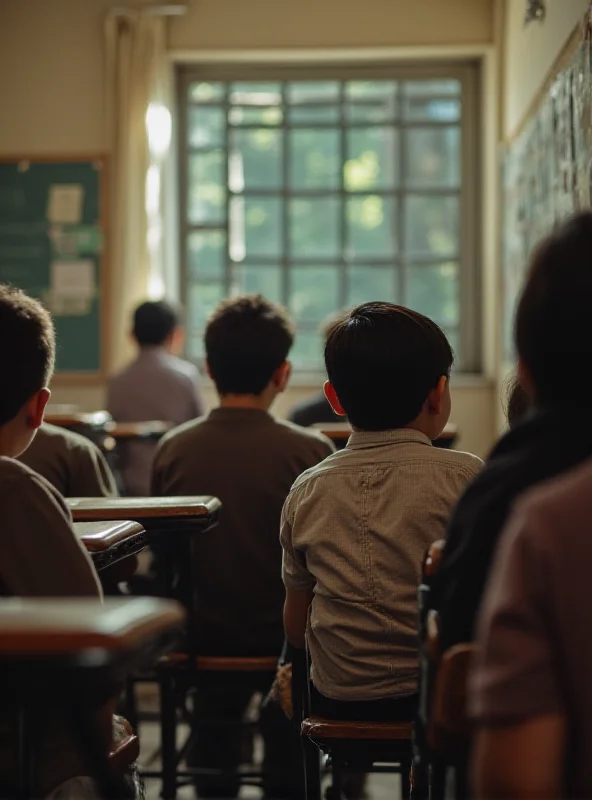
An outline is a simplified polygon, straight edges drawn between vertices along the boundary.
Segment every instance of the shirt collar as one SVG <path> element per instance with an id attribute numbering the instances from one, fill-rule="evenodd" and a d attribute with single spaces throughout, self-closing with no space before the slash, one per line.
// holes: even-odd
<path id="1" fill-rule="evenodd" d="M 232 421 L 247 421 L 252 423 L 262 421 L 273 421 L 273 417 L 265 410 L 253 408 L 246 408 L 218 407 L 211 410 L 209 414 L 210 419 L 218 420 L 227 422 Z"/>
<path id="2" fill-rule="evenodd" d="M 347 445 L 347 449 L 361 449 L 410 442 L 431 446 L 433 444 L 426 435 L 417 430 L 408 428 L 404 428 L 379 431 L 354 431 L 349 438 Z"/>

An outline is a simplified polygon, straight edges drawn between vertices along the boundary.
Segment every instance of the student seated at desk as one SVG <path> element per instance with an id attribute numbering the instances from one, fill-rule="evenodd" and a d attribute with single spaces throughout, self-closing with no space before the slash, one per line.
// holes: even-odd
<path id="1" fill-rule="evenodd" d="M 274 417 L 268 412 L 274 400 L 286 387 L 291 372 L 288 357 L 294 338 L 293 324 L 283 309 L 258 296 L 244 296 L 221 303 L 210 319 L 204 336 L 208 370 L 220 397 L 220 405 L 204 418 L 186 424 L 164 436 L 155 459 L 152 486 L 155 496 L 203 494 L 217 496 L 223 505 L 217 530 L 196 542 L 194 572 L 198 597 L 197 630 L 200 651 L 208 654 L 236 656 L 279 655 L 283 645 L 282 611 L 284 594 L 281 578 L 281 550 L 278 537 L 282 505 L 297 475 L 321 461 L 334 450 L 327 438 Z M 201 766 L 213 766 L 225 759 L 228 767 L 238 763 L 238 744 L 231 734 L 216 733 L 215 738 L 204 731 L 202 746 L 196 755 Z M 240 692 L 228 698 L 224 709 L 215 708 L 215 713 L 238 721 L 249 704 L 250 696 Z M 237 787 L 198 781 L 199 796 L 235 797 Z M 267 787 L 268 797 L 301 797 L 287 773 L 285 787 Z M 200 709 L 207 718 L 209 697 L 197 697 Z M 275 742 L 266 741 L 266 757 Z M 282 772 L 276 758 L 276 771 Z"/>
<path id="2" fill-rule="evenodd" d="M 19 460 L 49 481 L 60 494 L 66 497 L 113 497 L 118 495 L 115 479 L 100 449 L 87 438 L 77 433 L 43 422 L 32 442 L 25 452 L 19 456 Z"/>
<path id="3" fill-rule="evenodd" d="M 89 557 L 73 531 L 69 511 L 62 497 L 45 479 L 15 459 L 29 446 L 42 422 L 44 410 L 50 395 L 47 388 L 53 371 L 55 348 L 55 335 L 50 315 L 39 303 L 18 290 L 0 285 L 0 359 L 2 367 L 2 389 L 0 393 L 0 506 L 2 517 L 0 544 L 0 594 L 4 596 L 45 597 L 102 597 L 101 587 Z M 39 731 L 47 724 L 38 771 L 40 776 L 39 797 L 45 796 L 65 781 L 88 773 L 61 718 L 60 709 L 56 708 L 45 720 L 39 720 Z M 0 715 L 0 790 L 6 790 L 14 779 L 16 736 L 13 721 L 4 713 Z M 110 724 L 110 709 L 105 718 Z"/>
<path id="4" fill-rule="evenodd" d="M 137 358 L 121 372 L 111 378 L 108 387 L 107 409 L 116 422 L 160 421 L 180 424 L 204 414 L 205 406 L 199 384 L 199 373 L 194 365 L 175 356 L 182 348 L 183 337 L 178 314 L 173 306 L 163 301 L 143 303 L 135 310 L 133 324 L 133 336 L 139 348 Z M 129 442 L 121 446 L 121 471 L 127 494 L 134 496 L 149 496 L 151 467 L 156 447 L 156 442 Z"/>
<path id="5" fill-rule="evenodd" d="M 346 447 L 297 478 L 283 509 L 281 535 L 286 602 L 284 616 L 287 637 L 294 647 L 303 648 L 306 634 L 312 662 L 312 711 L 324 717 L 378 721 L 413 720 L 417 697 L 418 667 L 417 593 L 424 554 L 431 543 L 442 536 L 456 500 L 481 467 L 481 461 L 471 454 L 436 448 L 431 445 L 446 425 L 451 409 L 449 378 L 454 355 L 444 334 L 431 320 L 407 308 L 376 301 L 353 309 L 331 330 L 324 353 L 329 380 L 325 392 L 337 414 L 347 414 L 354 431 Z"/>

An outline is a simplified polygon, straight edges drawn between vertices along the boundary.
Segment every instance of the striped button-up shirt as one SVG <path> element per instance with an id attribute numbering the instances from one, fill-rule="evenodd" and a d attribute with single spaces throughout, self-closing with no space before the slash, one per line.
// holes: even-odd
<path id="1" fill-rule="evenodd" d="M 461 492 L 481 467 L 481 460 L 470 454 L 433 447 L 428 438 L 414 429 L 353 433 L 345 449 L 334 454 L 298 477 L 285 504 L 282 517 L 283 575 L 285 586 L 298 590 L 313 589 L 314 593 L 307 635 L 313 665 L 312 678 L 319 692 L 332 699 L 358 701 L 408 695 L 417 690 L 417 593 L 423 556 L 431 543 L 443 536 L 450 513 Z"/>

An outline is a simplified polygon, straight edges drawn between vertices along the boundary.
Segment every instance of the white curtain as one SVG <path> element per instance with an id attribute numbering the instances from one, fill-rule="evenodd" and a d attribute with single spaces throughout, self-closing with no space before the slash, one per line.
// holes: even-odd
<path id="1" fill-rule="evenodd" d="M 147 187 L 151 187 L 153 196 L 156 181 L 158 195 L 160 180 L 150 168 L 155 166 L 148 143 L 146 116 L 150 103 L 156 101 L 162 103 L 165 98 L 167 83 L 166 41 L 166 19 L 150 11 L 116 10 L 108 14 L 105 25 L 105 65 L 106 83 L 105 92 L 107 135 L 110 158 L 107 178 L 110 189 L 109 228 L 107 232 L 109 277 L 108 286 L 111 326 L 110 350 L 108 360 L 109 370 L 117 369 L 131 355 L 131 343 L 129 338 L 130 316 L 133 307 L 148 296 L 154 260 L 160 249 L 159 209 L 154 213 L 154 195 L 147 209 Z"/>

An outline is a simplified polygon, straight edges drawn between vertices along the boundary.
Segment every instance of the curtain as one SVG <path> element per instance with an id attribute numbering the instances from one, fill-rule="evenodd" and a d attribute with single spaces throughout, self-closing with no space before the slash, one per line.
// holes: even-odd
<path id="1" fill-rule="evenodd" d="M 147 185 L 154 192 L 154 171 L 149 172 L 153 162 L 148 143 L 146 116 L 150 103 L 157 99 L 162 102 L 167 81 L 166 44 L 166 19 L 154 13 L 121 9 L 110 13 L 105 22 L 105 90 L 107 138 L 110 158 L 107 177 L 110 190 L 109 221 L 107 236 L 109 280 L 108 293 L 111 337 L 107 359 L 110 371 L 119 367 L 131 356 L 132 346 L 129 335 L 131 312 L 135 305 L 147 297 L 150 283 L 151 268 L 155 255 L 154 238 L 158 220 L 154 213 L 154 199 L 147 209 Z"/>

